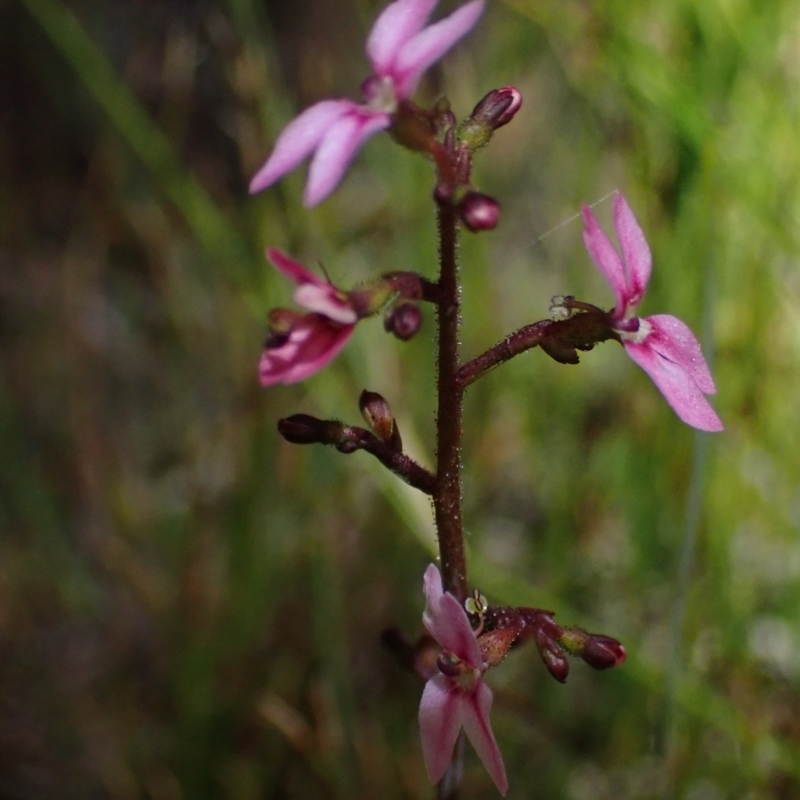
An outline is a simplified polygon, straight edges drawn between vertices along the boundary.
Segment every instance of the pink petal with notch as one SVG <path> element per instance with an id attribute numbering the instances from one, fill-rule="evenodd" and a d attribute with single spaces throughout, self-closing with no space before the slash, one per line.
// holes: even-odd
<path id="1" fill-rule="evenodd" d="M 349 100 L 324 100 L 308 108 L 287 125 L 278 138 L 271 154 L 267 161 L 251 180 L 249 191 L 254 194 L 264 189 L 292 170 L 314 150 L 336 120 L 350 112 L 356 104 Z"/>

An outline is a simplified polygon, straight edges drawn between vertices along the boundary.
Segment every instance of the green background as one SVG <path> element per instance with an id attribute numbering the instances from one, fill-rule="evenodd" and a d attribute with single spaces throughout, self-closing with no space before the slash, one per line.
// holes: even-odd
<path id="1" fill-rule="evenodd" d="M 420 631 L 422 573 L 435 551 L 429 504 L 365 455 L 289 446 L 277 437 L 275 420 L 298 411 L 358 423 L 357 395 L 366 387 L 390 400 L 409 452 L 430 466 L 434 435 L 433 314 L 408 345 L 384 335 L 380 320 L 364 321 L 332 367 L 299 385 L 261 389 L 255 372 L 269 308 L 290 303 L 291 287 L 263 260 L 263 247 L 276 245 L 312 267 L 320 261 L 344 289 L 384 271 L 407 269 L 435 275 L 436 243 L 430 164 L 382 135 L 367 143 L 332 199 L 310 212 L 300 206 L 305 167 L 255 198 L 245 188 L 286 121 L 320 97 L 355 96 L 368 70 L 362 42 L 382 4 L 365 0 L 188 2 L 7 0 L 0 5 L 0 796 L 11 798 L 428 798 L 415 718 L 422 685 L 380 649 L 380 632 L 395 624 L 414 638 Z M 479 157 L 474 182 L 504 205 L 499 229 L 462 240 L 463 354 L 468 358 L 524 324 L 547 317 L 551 295 L 565 292 L 606 307 L 613 299 L 581 243 L 580 203 L 589 202 L 609 230 L 611 191 L 624 191 L 649 238 L 656 265 L 642 313 L 673 313 L 698 332 L 716 379 L 723 434 L 699 434 L 681 423 L 646 377 L 613 342 L 584 355 L 580 366 L 561 366 L 535 350 L 489 374 L 467 392 L 463 475 L 471 578 L 493 602 L 551 608 L 560 621 L 621 638 L 629 652 L 625 666 L 601 674 L 576 661 L 565 687 L 552 680 L 530 646 L 487 675 L 496 695 L 492 721 L 508 768 L 511 798 L 745 800 L 800 797 L 800 471 L 796 408 L 800 394 L 800 80 L 800 6 L 792 0 L 603 0 L 491 0 L 479 27 L 422 82 L 420 103 L 445 93 L 461 118 L 487 90 L 511 83 L 525 96 L 522 110 Z M 463 798 L 496 797 L 488 776 L 468 747 Z"/>

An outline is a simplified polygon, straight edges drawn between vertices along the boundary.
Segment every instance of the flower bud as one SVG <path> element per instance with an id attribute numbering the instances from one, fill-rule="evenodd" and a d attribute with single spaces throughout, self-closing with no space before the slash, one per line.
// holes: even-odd
<path id="1" fill-rule="evenodd" d="M 427 283 L 419 274 L 407 271 L 397 271 L 386 273 L 382 276 L 382 280 L 400 297 L 406 299 L 422 299 L 424 292 L 423 285 Z"/>
<path id="2" fill-rule="evenodd" d="M 458 205 L 458 211 L 464 224 L 470 231 L 475 232 L 492 230 L 498 225 L 500 214 L 500 207 L 498 202 L 487 195 L 470 190 L 465 195 Z"/>
<path id="3" fill-rule="evenodd" d="M 551 613 L 528 608 L 532 613 L 529 618 L 529 623 L 533 628 L 533 634 L 536 645 L 542 659 L 548 670 L 555 679 L 562 683 L 566 682 L 569 671 L 569 663 L 565 653 L 563 652 L 559 636 L 561 629 L 554 621 Z"/>
<path id="4" fill-rule="evenodd" d="M 476 152 L 488 144 L 495 130 L 511 121 L 521 106 L 522 97 L 518 90 L 512 87 L 505 87 L 490 92 L 479 102 L 473 111 L 471 116 L 464 120 L 458 129 L 457 135 L 460 142 L 471 152 Z"/>
<path id="5" fill-rule="evenodd" d="M 522 105 L 522 95 L 515 87 L 504 87 L 489 92 L 476 106 L 471 115 L 472 119 L 488 124 L 493 131 L 509 123 Z"/>
<path id="6" fill-rule="evenodd" d="M 359 400 L 359 407 L 365 421 L 375 435 L 385 443 L 389 445 L 397 452 L 402 452 L 402 441 L 388 402 L 380 394 L 364 390 L 361 394 Z"/>
<path id="7" fill-rule="evenodd" d="M 558 638 L 559 643 L 570 653 L 578 656 L 593 668 L 600 670 L 607 669 L 622 664 L 626 657 L 626 651 L 620 642 L 610 637 L 599 634 L 590 634 L 576 626 L 562 629 Z"/>
<path id="8" fill-rule="evenodd" d="M 588 664 L 594 668 L 600 670 L 610 668 L 622 664 L 626 658 L 626 652 L 624 646 L 618 641 L 610 637 L 599 635 L 589 635 L 589 640 L 581 657 Z"/>
<path id="9" fill-rule="evenodd" d="M 384 319 L 384 326 L 386 331 L 403 341 L 408 341 L 418 332 L 422 324 L 422 314 L 417 304 L 410 302 L 402 302 L 395 305 L 388 310 Z"/>
<path id="10" fill-rule="evenodd" d="M 561 683 L 565 683 L 569 673 L 569 662 L 565 655 L 557 647 L 539 646 L 539 653 L 547 669 L 554 678 Z"/>
<path id="11" fill-rule="evenodd" d="M 292 444 L 300 444 L 331 443 L 332 439 L 336 439 L 336 429 L 341 428 L 340 423 L 320 420 L 312 416 L 304 414 L 294 414 L 289 417 L 280 419 L 277 424 L 278 431 L 282 437 Z"/>
<path id="12" fill-rule="evenodd" d="M 379 312 L 396 291 L 391 284 L 383 278 L 359 287 L 347 293 L 348 303 L 359 319 L 371 316 Z"/>

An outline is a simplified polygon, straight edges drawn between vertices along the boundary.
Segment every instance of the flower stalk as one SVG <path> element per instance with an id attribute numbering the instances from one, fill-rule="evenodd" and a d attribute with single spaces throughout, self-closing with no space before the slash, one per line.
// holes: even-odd
<path id="1" fill-rule="evenodd" d="M 463 386 L 458 377 L 460 308 L 457 257 L 458 215 L 454 207 L 448 203 L 440 203 L 438 210 L 439 248 L 439 300 L 437 304 L 438 341 L 437 350 L 438 377 L 437 382 L 437 448 L 436 487 L 433 496 L 436 526 L 438 535 L 444 589 L 462 601 L 467 597 L 466 563 L 463 537 L 461 471 L 461 444 L 463 401 Z"/>
<path id="2" fill-rule="evenodd" d="M 434 495 L 436 491 L 436 483 L 434 475 L 400 450 L 396 443 L 399 437 L 385 441 L 370 431 L 356 426 L 349 426 L 335 420 L 320 420 L 305 414 L 296 414 L 278 421 L 278 431 L 284 439 L 293 444 L 326 444 L 334 446 L 341 453 L 350 454 L 360 450 L 370 453 L 392 472 L 411 486 L 428 495 Z"/>
<path id="3" fill-rule="evenodd" d="M 439 567 L 430 564 L 424 575 L 425 610 L 422 622 L 427 631 L 413 646 L 396 628 L 384 634 L 384 643 L 402 663 L 426 680 L 418 713 L 425 767 L 440 800 L 456 798 L 463 771 L 464 738 L 470 741 L 499 792 L 505 794 L 508 787 L 503 761 L 489 721 L 493 693 L 483 678 L 489 669 L 500 665 L 515 646 L 533 640 L 548 671 L 561 684 L 568 678 L 572 656 L 601 671 L 622 664 L 627 652 L 615 638 L 555 623 L 553 611 L 491 606 L 479 592 L 469 593 L 463 528 L 461 462 L 464 394 L 468 386 L 514 356 L 537 347 L 560 364 L 579 364 L 579 354 L 604 341 L 615 340 L 650 377 L 683 422 L 706 431 L 721 430 L 722 424 L 707 399 L 716 389 L 698 342 L 685 324 L 671 315 L 638 316 L 653 264 L 648 244 L 628 202 L 618 193 L 614 199 L 614 225 L 618 247 L 611 242 L 588 207 L 583 208 L 585 248 L 614 293 L 615 305 L 610 311 L 568 295 L 553 298 L 549 318 L 526 325 L 464 364 L 460 359 L 460 288 L 457 255 L 461 226 L 474 234 L 495 229 L 500 220 L 500 203 L 472 187 L 473 157 L 488 145 L 496 130 L 510 122 L 521 107 L 521 94 L 511 86 L 490 91 L 460 125 L 444 97 L 425 110 L 409 99 L 423 72 L 471 29 L 483 10 L 484 0 L 471 0 L 440 21 L 426 25 L 437 0 L 395 0 L 378 17 L 367 40 L 367 53 L 373 73 L 362 85 L 363 102 L 324 99 L 301 114 L 281 134 L 270 157 L 252 181 L 251 190 L 261 192 L 310 155 L 311 163 L 304 198 L 307 207 L 319 204 L 335 189 L 358 150 L 370 136 L 385 129 L 405 148 L 427 155 L 436 170 L 434 198 L 438 230 L 438 276 L 434 282 L 411 270 L 388 272 L 354 289 L 343 290 L 272 247 L 266 255 L 278 271 L 295 284 L 294 302 L 305 310 L 273 309 L 259 366 L 263 386 L 301 381 L 333 361 L 363 320 L 383 312 L 384 330 L 405 342 L 421 328 L 425 303 L 436 311 L 436 468 L 430 471 L 405 454 L 399 429 L 388 400 L 376 392 L 363 390 L 358 406 L 369 429 L 298 413 L 278 421 L 278 432 L 291 444 L 328 444 L 345 454 L 367 451 L 402 480 L 432 498 L 439 549 Z"/>

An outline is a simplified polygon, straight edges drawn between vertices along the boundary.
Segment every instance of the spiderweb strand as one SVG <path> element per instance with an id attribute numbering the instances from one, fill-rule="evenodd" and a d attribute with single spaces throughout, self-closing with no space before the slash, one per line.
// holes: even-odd
<path id="1" fill-rule="evenodd" d="M 524 244 L 519 250 L 515 251 L 515 254 L 527 249 L 533 247 L 552 234 L 582 216 L 580 211 L 559 223 L 542 234 L 535 239 Z M 605 201 L 616 193 L 616 189 L 591 203 L 587 204 L 589 208 L 593 208 Z"/>

